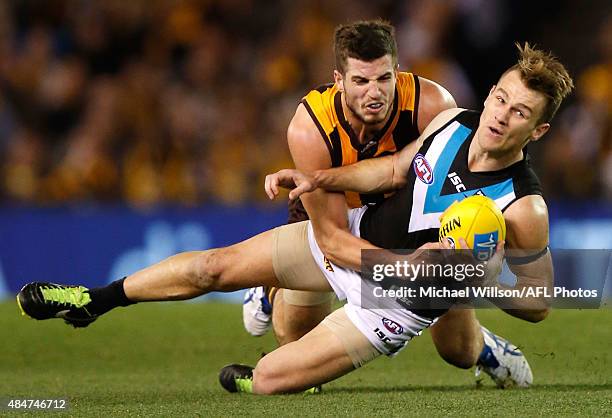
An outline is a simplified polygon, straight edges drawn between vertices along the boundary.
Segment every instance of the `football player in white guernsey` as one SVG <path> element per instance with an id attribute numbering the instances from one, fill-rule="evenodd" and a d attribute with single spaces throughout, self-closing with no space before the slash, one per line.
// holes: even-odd
<path id="1" fill-rule="evenodd" d="M 255 367 L 232 365 L 224 368 L 219 378 L 226 390 L 269 394 L 295 392 L 307 390 L 346 374 L 382 354 L 395 355 L 412 338 L 436 320 L 403 308 L 384 313 L 361 308 L 354 298 L 355 287 L 326 273 L 333 269 L 340 278 L 342 271 L 359 281 L 359 275 L 346 269 L 359 270 L 361 263 L 360 245 L 343 248 L 344 268 L 336 264 L 335 254 L 326 254 L 328 263 L 321 258 L 316 240 L 317 226 L 315 220 L 276 228 L 229 247 L 178 254 L 100 289 L 35 282 L 27 284 L 17 296 L 18 305 L 24 314 L 36 319 L 62 318 L 72 326 L 86 326 L 111 309 L 139 302 L 188 299 L 213 291 L 228 291 L 263 285 L 315 291 L 335 291 L 339 297 L 347 297 L 348 304 L 329 315 L 323 322 L 299 340 L 280 347 L 262 358 Z M 572 86 L 571 79 L 561 64 L 548 54 L 527 47 L 522 51 L 520 63 L 504 73 L 485 101 L 485 108 L 469 143 L 466 162 L 470 171 L 501 171 L 524 159 L 523 148 L 528 143 L 539 139 L 549 129 L 549 121 Z M 318 186 L 336 190 L 378 191 L 404 188 L 379 205 L 382 211 L 393 210 L 400 193 L 406 189 L 413 158 L 418 150 L 434 143 L 437 129 L 466 113 L 461 110 L 448 110 L 436 117 L 416 143 L 395 155 L 309 175 L 293 171 L 283 171 L 267 179 L 266 188 L 273 197 L 277 193 L 279 184 L 298 183 L 291 197 L 312 190 Z M 527 255 L 513 268 L 519 286 L 548 285 L 553 281 L 548 246 L 548 223 L 546 205 L 539 194 L 527 194 L 510 203 L 504 213 L 508 231 L 506 247 L 529 250 Z M 544 300 L 516 300 L 509 311 L 512 315 L 534 322 L 543 320 L 549 309 Z M 350 211 L 349 224 L 354 234 L 363 233 L 366 217 L 371 226 L 377 224 L 376 210 L 358 209 Z M 448 248 L 438 242 L 422 244 L 421 248 Z M 398 227 L 390 221 L 384 228 L 390 230 Z M 494 258 L 496 263 L 501 263 L 502 250 Z M 494 338 L 487 334 L 488 344 L 495 346 Z M 410 233 L 406 230 L 398 234 L 400 238 Z"/>
<path id="2" fill-rule="evenodd" d="M 476 177 L 479 172 L 490 176 L 491 172 L 512 169 L 518 171 L 519 166 L 526 161 L 524 148 L 530 142 L 539 140 L 550 127 L 549 123 L 564 97 L 571 91 L 573 84 L 565 69 L 559 64 L 537 68 L 543 53 L 525 46 L 521 51 L 521 61 L 503 74 L 497 85 L 493 86 L 488 96 L 475 133 L 467 149 L 467 176 Z M 295 170 L 284 170 L 266 178 L 266 190 L 271 199 L 277 195 L 279 186 L 293 188 L 289 197 L 293 199 L 318 187 L 331 191 L 347 190 L 365 193 L 397 190 L 405 186 L 413 172 L 417 172 L 415 153 L 422 152 L 430 165 L 435 163 L 428 157 L 438 158 L 441 150 L 432 150 L 436 146 L 445 146 L 454 133 L 450 122 L 464 113 L 462 109 L 453 109 L 441 113 L 428 127 L 418 141 L 398 154 L 374 161 L 363 161 L 351 166 L 305 174 Z M 552 266 L 548 248 L 548 212 L 538 184 L 523 174 L 513 187 L 490 190 L 498 196 L 492 196 L 503 211 L 508 228 L 506 248 L 523 251 L 522 257 L 513 257 L 508 263 L 519 278 L 519 286 L 552 286 Z M 536 323 L 545 318 L 548 312 L 546 301 L 526 298 L 520 300 L 504 301 L 505 310 L 512 315 Z M 422 196 L 417 204 L 417 190 L 413 190 L 410 224 L 407 228 L 409 232 L 434 226 L 440 213 L 434 210 L 424 217 Z M 480 327 L 473 311 L 468 309 L 452 310 L 452 315 L 444 315 L 460 326 Z M 468 190 L 454 172 L 445 171 L 443 179 L 455 186 L 460 195 L 468 195 L 483 189 Z M 478 333 L 473 345 L 482 348 L 497 338 L 483 328 L 482 334 Z M 437 143 L 424 143 L 434 133 L 443 138 Z M 344 266 L 359 269 L 358 249 L 354 249 L 355 264 Z M 549 79 L 551 85 L 546 89 L 538 75 Z M 413 189 L 429 187 L 415 180 Z M 416 217 L 426 225 L 412 225 Z M 325 254 L 328 260 L 335 261 L 334 254 Z M 422 150 L 425 144 L 428 148 L 426 153 Z M 349 250 L 345 249 L 345 259 Z"/>

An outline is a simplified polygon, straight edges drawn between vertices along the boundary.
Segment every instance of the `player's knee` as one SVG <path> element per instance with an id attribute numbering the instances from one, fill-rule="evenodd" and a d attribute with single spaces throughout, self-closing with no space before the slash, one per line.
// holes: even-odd
<path id="1" fill-rule="evenodd" d="M 443 334 L 439 332 L 432 332 L 432 339 L 439 354 L 446 362 L 456 367 L 467 369 L 475 365 L 482 349 L 479 339 L 482 336 L 469 333 L 454 333 L 453 335 Z"/>
<path id="2" fill-rule="evenodd" d="M 456 367 L 466 369 L 473 367 L 476 363 L 480 354 L 480 351 L 475 341 L 469 341 L 465 340 L 457 344 L 447 344 L 441 347 L 437 346 L 436 347 L 441 357 L 448 363 Z"/>
<path id="3" fill-rule="evenodd" d="M 287 392 L 286 388 L 283 388 L 281 379 L 282 377 L 279 373 L 278 367 L 275 367 L 268 362 L 265 357 L 264 359 L 260 360 L 253 371 L 253 391 L 258 394 L 269 395 L 278 394 Z"/>
<path id="4" fill-rule="evenodd" d="M 193 285 L 198 289 L 203 292 L 218 290 L 222 287 L 222 280 L 225 262 L 223 251 L 219 249 L 214 249 L 210 250 L 204 251 L 195 259 L 195 273 L 192 277 Z"/>

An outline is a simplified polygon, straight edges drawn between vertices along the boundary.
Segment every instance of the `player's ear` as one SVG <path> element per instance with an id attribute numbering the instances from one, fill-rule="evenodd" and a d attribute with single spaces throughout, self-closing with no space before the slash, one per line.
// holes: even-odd
<path id="1" fill-rule="evenodd" d="M 532 132 L 532 140 L 535 141 L 539 140 L 549 129 L 551 124 L 547 123 L 543 123 L 538 125 L 537 125 Z"/>
<path id="2" fill-rule="evenodd" d="M 334 70 L 334 79 L 337 86 L 340 91 L 344 91 L 343 78 L 342 74 L 337 70 Z"/>

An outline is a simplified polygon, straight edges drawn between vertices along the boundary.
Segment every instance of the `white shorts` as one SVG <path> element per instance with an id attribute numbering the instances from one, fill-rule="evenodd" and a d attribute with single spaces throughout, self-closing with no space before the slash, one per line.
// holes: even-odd
<path id="1" fill-rule="evenodd" d="M 379 352 L 388 356 L 395 356 L 414 337 L 420 335 L 424 329 L 432 325 L 435 320 L 418 316 L 403 308 L 391 309 L 365 309 L 361 307 L 361 277 L 358 272 L 335 265 L 326 259 L 320 249 L 315 239 L 312 227 L 309 221 L 308 230 L 308 239 L 313 258 L 323 273 L 339 299 L 348 301 L 345 307 L 347 315 L 351 321 Z M 367 207 L 350 210 L 348 215 L 349 229 L 353 235 L 360 237 L 359 226 L 362 217 Z"/>

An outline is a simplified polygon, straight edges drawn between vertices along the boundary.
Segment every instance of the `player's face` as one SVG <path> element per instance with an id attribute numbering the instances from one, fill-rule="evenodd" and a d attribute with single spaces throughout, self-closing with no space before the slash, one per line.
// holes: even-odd
<path id="1" fill-rule="evenodd" d="M 392 109 L 396 83 L 396 72 L 391 55 L 386 55 L 370 62 L 363 61 L 348 57 L 345 75 L 335 71 L 335 77 L 340 89 L 344 91 L 344 97 L 345 103 L 355 118 L 367 125 L 374 125 L 385 122 Z"/>
<path id="2" fill-rule="evenodd" d="M 518 71 L 512 71 L 502 76 L 497 85 L 492 88 L 486 100 L 483 112 L 480 119 L 478 141 L 481 148 L 486 152 L 502 154 L 520 152 L 529 141 L 538 140 L 551 126 L 547 123 L 538 123 L 547 103 L 547 99 L 542 93 L 529 89 L 523 82 Z"/>

